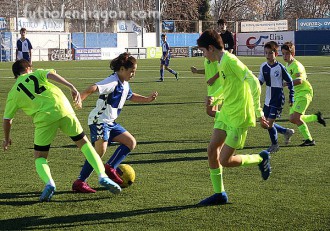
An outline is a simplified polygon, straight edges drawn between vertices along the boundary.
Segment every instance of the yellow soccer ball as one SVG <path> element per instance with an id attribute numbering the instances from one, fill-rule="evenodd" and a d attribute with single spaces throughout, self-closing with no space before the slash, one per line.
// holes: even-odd
<path id="1" fill-rule="evenodd" d="M 123 180 L 123 184 L 120 184 L 121 187 L 124 188 L 128 187 L 134 183 L 136 175 L 134 170 L 131 165 L 125 164 L 120 164 L 117 169 L 116 168 L 118 174 L 121 178 Z"/>

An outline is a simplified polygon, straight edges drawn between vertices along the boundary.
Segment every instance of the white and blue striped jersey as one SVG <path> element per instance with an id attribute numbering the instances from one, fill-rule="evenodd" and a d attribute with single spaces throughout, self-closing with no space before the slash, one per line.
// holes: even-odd
<path id="1" fill-rule="evenodd" d="M 171 55 L 170 54 L 170 48 L 167 42 L 168 41 L 166 41 L 162 43 L 162 50 L 163 56 L 164 58 L 168 50 L 168 54 L 167 57 L 169 60 Z"/>
<path id="2" fill-rule="evenodd" d="M 124 81 L 124 83 L 121 82 L 116 72 L 105 79 L 101 81 L 96 83 L 99 91 L 99 97 L 96 103 L 96 107 L 90 112 L 88 119 L 88 125 L 95 124 L 99 124 L 103 123 L 112 124 L 119 115 L 126 101 L 132 97 L 133 93 L 130 87 L 128 82 Z"/>
<path id="3" fill-rule="evenodd" d="M 18 49 L 17 58 L 18 60 L 23 59 L 30 61 L 30 58 L 29 51 L 34 48 L 32 48 L 32 45 L 28 39 L 25 39 L 23 42 L 21 39 L 17 40 L 17 51 Z"/>
<path id="4" fill-rule="evenodd" d="M 285 100 L 283 89 L 283 81 L 286 81 L 288 86 L 289 92 L 289 97 L 291 102 L 293 102 L 293 97 L 294 93 L 292 79 L 291 77 L 282 64 L 278 62 L 270 66 L 267 62 L 264 62 L 260 68 L 259 78 L 260 84 L 266 83 L 266 89 L 265 100 L 264 104 L 267 106 L 270 106 L 278 108 L 282 108 L 284 104 Z"/>

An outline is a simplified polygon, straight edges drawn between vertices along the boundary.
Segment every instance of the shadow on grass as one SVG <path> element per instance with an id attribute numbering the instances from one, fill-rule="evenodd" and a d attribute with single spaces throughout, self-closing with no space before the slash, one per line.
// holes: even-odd
<path id="1" fill-rule="evenodd" d="M 18 192 L 14 193 L 0 193 L 0 205 L 18 206 L 22 206 L 31 205 L 39 203 L 39 198 L 41 194 L 41 192 Z M 70 203 L 75 202 L 90 201 L 106 199 L 109 199 L 109 196 L 97 197 L 93 196 L 95 197 L 83 198 L 79 197 L 79 193 L 75 193 L 72 191 L 57 191 L 52 199 L 51 203 L 65 203 L 69 202 Z M 78 199 L 62 200 L 58 200 L 57 201 L 56 196 L 63 194 L 73 194 L 71 195 L 77 194 L 77 198 L 80 198 Z M 102 187 L 103 188 L 99 187 L 100 188 L 94 188 L 98 191 L 106 191 L 106 189 Z M 29 200 L 25 200 L 27 199 L 31 199 L 31 201 Z M 1 225 L 1 221 L 0 219 L 0 223 Z"/>
<path id="2" fill-rule="evenodd" d="M 97 224 L 98 225 L 102 224 L 117 223 L 122 221 L 115 221 L 118 219 L 126 218 L 144 215 L 183 210 L 188 209 L 192 209 L 200 207 L 194 204 L 194 205 L 173 206 L 142 209 L 128 211 L 118 212 L 113 212 L 99 213 L 72 215 L 58 216 L 47 218 L 40 216 L 29 216 L 21 218 L 17 218 L 0 220 L 0 230 L 41 230 L 46 228 L 49 229 L 49 228 L 53 229 L 74 227 L 79 229 L 79 225 L 83 226 L 88 224 L 89 225 Z"/>

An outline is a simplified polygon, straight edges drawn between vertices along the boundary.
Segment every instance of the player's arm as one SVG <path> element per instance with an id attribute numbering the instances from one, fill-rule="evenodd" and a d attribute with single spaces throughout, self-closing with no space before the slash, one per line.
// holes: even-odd
<path id="1" fill-rule="evenodd" d="M 294 96 L 294 91 L 293 82 L 291 77 L 284 67 L 281 66 L 282 72 L 282 76 L 285 82 L 286 86 L 288 86 L 289 92 L 289 101 L 291 107 L 293 104 L 294 98 L 293 100 Z"/>
<path id="2" fill-rule="evenodd" d="M 30 65 L 32 65 L 32 51 L 33 50 L 29 49 L 29 53 L 30 61 Z"/>
<path id="3" fill-rule="evenodd" d="M 142 103 L 146 102 L 150 102 L 154 101 L 157 97 L 158 96 L 158 92 L 156 91 L 154 92 L 152 92 L 148 97 L 141 95 L 140 95 L 136 93 L 132 93 L 132 95 L 130 99 L 133 102 Z"/>
<path id="4" fill-rule="evenodd" d="M 191 72 L 195 74 L 205 74 L 205 69 L 198 69 L 194 66 L 191 67 Z"/>
<path id="5" fill-rule="evenodd" d="M 230 36 L 227 37 L 229 38 L 228 41 L 229 39 L 228 43 L 229 47 L 228 51 L 231 53 L 233 53 L 234 45 L 235 44 L 234 41 L 234 37 L 232 33 L 230 31 Z"/>
<path id="6" fill-rule="evenodd" d="M 216 74 L 207 81 L 207 84 L 211 86 L 212 84 L 213 86 L 213 84 L 219 77 L 219 72 L 216 73 Z"/>
<path id="7" fill-rule="evenodd" d="M 5 152 L 8 148 L 10 144 L 11 145 L 10 133 L 11 129 L 12 119 L 5 119 L 4 117 L 3 122 L 4 139 L 3 142 L 3 149 Z"/>
<path id="8" fill-rule="evenodd" d="M 245 76 L 245 80 L 248 83 L 252 94 L 253 100 L 254 109 L 256 116 L 259 120 L 260 124 L 263 128 L 267 129 L 270 127 L 269 126 L 268 122 L 264 116 L 264 114 L 260 105 L 261 86 L 257 77 L 255 77 L 251 71 L 247 69 L 246 72 Z"/>
<path id="9" fill-rule="evenodd" d="M 206 111 L 207 115 L 209 115 L 211 117 L 216 117 L 217 112 L 219 113 L 218 109 L 218 105 L 213 105 L 214 99 L 214 97 L 208 96 L 207 96 L 205 101 L 206 107 Z"/>
<path id="10" fill-rule="evenodd" d="M 18 57 L 18 41 L 17 39 L 16 46 L 16 57 L 15 61 L 19 60 L 17 59 Z"/>
<path id="11" fill-rule="evenodd" d="M 90 86 L 82 92 L 81 93 L 81 100 L 84 101 L 88 96 L 97 91 L 98 91 L 98 86 L 95 84 Z"/>
<path id="12" fill-rule="evenodd" d="M 75 87 L 75 86 L 66 80 L 66 79 L 59 75 L 53 72 L 49 72 L 47 75 L 47 78 L 52 80 L 65 86 L 69 88 L 71 92 L 72 98 L 74 103 L 77 108 L 81 108 L 82 104 L 82 102 L 81 97 L 79 92 Z"/>

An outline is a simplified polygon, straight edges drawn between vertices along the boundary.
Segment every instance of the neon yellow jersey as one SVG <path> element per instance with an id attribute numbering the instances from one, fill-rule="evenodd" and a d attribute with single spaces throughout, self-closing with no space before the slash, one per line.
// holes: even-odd
<path id="1" fill-rule="evenodd" d="M 56 72 L 53 70 L 47 70 L 39 69 L 31 73 L 24 74 L 18 77 L 14 85 L 8 94 L 4 115 L 4 119 L 13 119 L 18 109 L 22 109 L 26 114 L 33 117 L 33 123 L 40 126 L 50 124 L 60 119 L 69 114 L 74 114 L 74 111 L 69 101 L 60 88 L 49 82 L 46 75 L 51 72 Z"/>
<path id="2" fill-rule="evenodd" d="M 307 78 L 307 75 L 304 67 L 300 62 L 295 59 L 294 59 L 292 63 L 290 65 L 286 64 L 287 71 L 288 71 L 293 81 L 296 79 L 300 79 L 302 80 L 302 84 L 296 85 L 294 87 L 294 92 L 295 90 L 294 97 L 294 98 L 305 97 L 306 94 L 311 94 L 313 97 L 313 91 L 312 87 Z"/>
<path id="3" fill-rule="evenodd" d="M 248 68 L 234 55 L 226 51 L 225 51 L 218 66 L 220 83 L 223 89 L 223 98 L 224 98 L 222 107 L 220 111 L 216 116 L 216 121 L 222 121 L 227 125 L 234 128 L 244 128 L 256 125 L 256 117 L 262 117 L 263 113 L 260 107 L 260 100 L 261 88 L 258 80 Z"/>

